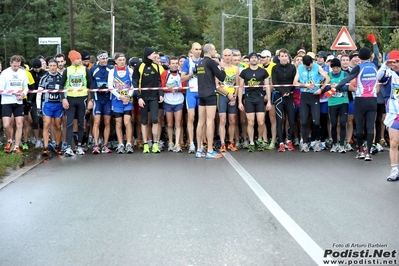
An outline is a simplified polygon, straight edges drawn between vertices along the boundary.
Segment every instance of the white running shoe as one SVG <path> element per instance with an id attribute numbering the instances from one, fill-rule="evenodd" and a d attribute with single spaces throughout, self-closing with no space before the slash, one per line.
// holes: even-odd
<path id="1" fill-rule="evenodd" d="M 76 150 L 76 154 L 79 155 L 84 155 L 85 153 L 82 146 L 78 146 Z"/>

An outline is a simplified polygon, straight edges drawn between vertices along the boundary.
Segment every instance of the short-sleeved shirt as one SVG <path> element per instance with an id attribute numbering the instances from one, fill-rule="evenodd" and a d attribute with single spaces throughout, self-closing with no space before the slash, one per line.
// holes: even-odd
<path id="1" fill-rule="evenodd" d="M 245 86 L 255 86 L 253 87 L 246 87 L 245 90 L 245 100 L 248 101 L 252 102 L 256 102 L 263 99 L 266 94 L 262 86 L 260 85 L 264 85 L 264 80 L 268 78 L 269 76 L 266 70 L 262 68 L 258 67 L 255 71 L 250 68 L 246 68 L 240 73 L 240 77 L 244 79 L 244 82 Z"/>

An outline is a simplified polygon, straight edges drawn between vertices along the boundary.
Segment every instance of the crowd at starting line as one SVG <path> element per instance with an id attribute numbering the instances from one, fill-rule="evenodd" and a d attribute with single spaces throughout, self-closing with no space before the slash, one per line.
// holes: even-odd
<path id="1" fill-rule="evenodd" d="M 337 153 L 345 153 L 354 150 L 354 137 L 357 144 L 356 158 L 372 162 L 372 154 L 382 151 L 386 144 L 385 133 L 389 133 L 391 168 L 387 181 L 399 180 L 398 164 L 399 120 L 399 51 L 390 51 L 384 63 L 374 35 L 369 33 L 368 38 L 373 46 L 372 51 L 367 46 L 347 54 L 343 52 L 336 57 L 321 50 L 316 54 L 299 49 L 294 57 L 284 48 L 277 50 L 275 56 L 268 50 L 243 56 L 238 49 L 225 49 L 219 56 L 213 44 L 192 43 L 189 54 L 177 57 L 164 55 L 148 47 L 144 49 L 142 59 L 135 57 L 129 59 L 122 53 L 115 53 L 111 58 L 104 49 L 92 57 L 88 51 L 78 52 L 72 49 L 68 54 L 71 65 L 66 67 L 66 57 L 62 54 L 47 58 L 40 56 L 31 60 L 30 67 L 22 56 L 15 55 L 10 58 L 10 66 L 0 73 L 1 115 L 6 140 L 4 152 L 21 154 L 28 149 L 32 140 L 36 148 L 43 148 L 43 156 L 54 152 L 64 156 L 84 155 L 90 145 L 92 154 L 111 153 L 113 149 L 118 153 L 133 153 L 135 148 L 145 153 L 159 153 L 164 150 L 178 153 L 185 150 L 199 158 L 220 158 L 223 152 L 245 149 L 249 152 L 262 151 L 266 149 L 281 152 L 298 149 L 302 152 L 327 150 Z"/>

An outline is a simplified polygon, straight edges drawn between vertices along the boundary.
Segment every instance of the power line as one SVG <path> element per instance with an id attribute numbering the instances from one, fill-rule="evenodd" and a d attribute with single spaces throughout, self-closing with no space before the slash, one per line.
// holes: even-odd
<path id="1" fill-rule="evenodd" d="M 96 1 L 97 0 L 93 0 L 96 5 L 103 11 L 109 13 L 113 12 L 111 11 L 113 10 L 109 10 L 109 11 L 102 8 Z"/>
<path id="2" fill-rule="evenodd" d="M 309 26 L 312 24 L 308 23 L 300 22 L 295 22 L 276 20 L 267 19 L 257 18 L 252 18 L 255 20 L 266 21 L 276 23 L 290 24 L 299 25 L 305 25 Z M 399 28 L 399 26 L 354 26 L 357 28 Z M 316 24 L 316 26 L 331 27 L 338 27 L 340 28 L 347 25 L 340 25 L 320 24 Z M 248 17 L 244 16 L 234 15 L 228 14 L 224 14 L 226 18 L 231 18 L 235 17 L 248 19 Z"/>
<path id="3" fill-rule="evenodd" d="M 11 24 L 16 18 L 19 14 L 25 7 L 28 3 L 30 1 L 28 0 L 27 0 L 25 4 L 23 6 L 13 18 L 6 27 L 5 27 L 0 35 L 4 34 L 5 31 Z"/>

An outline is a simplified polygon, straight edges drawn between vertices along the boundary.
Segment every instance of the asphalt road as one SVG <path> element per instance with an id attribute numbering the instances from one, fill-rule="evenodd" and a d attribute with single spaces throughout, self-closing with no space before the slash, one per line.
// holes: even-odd
<path id="1" fill-rule="evenodd" d="M 399 250 L 398 201 L 399 183 L 388 183 L 385 178 L 390 172 L 388 152 L 381 153 L 373 157 L 373 163 L 354 159 L 354 153 L 341 154 L 285 152 L 269 151 L 250 153 L 243 151 L 228 153 L 219 160 L 199 159 L 185 153 L 142 154 L 137 151 L 130 155 L 109 154 L 76 156 L 72 158 L 58 157 L 40 164 L 0 190 L 0 265 L 141 265 L 327 265 L 327 259 L 342 259 L 346 250 L 353 252 L 340 264 L 376 265 L 384 260 L 392 259 L 392 265 L 399 264 L 394 251 Z M 375 258 L 374 250 L 388 252 L 385 257 Z M 352 254 L 363 250 L 366 258 Z M 324 257 L 326 252 L 336 256 Z"/>

